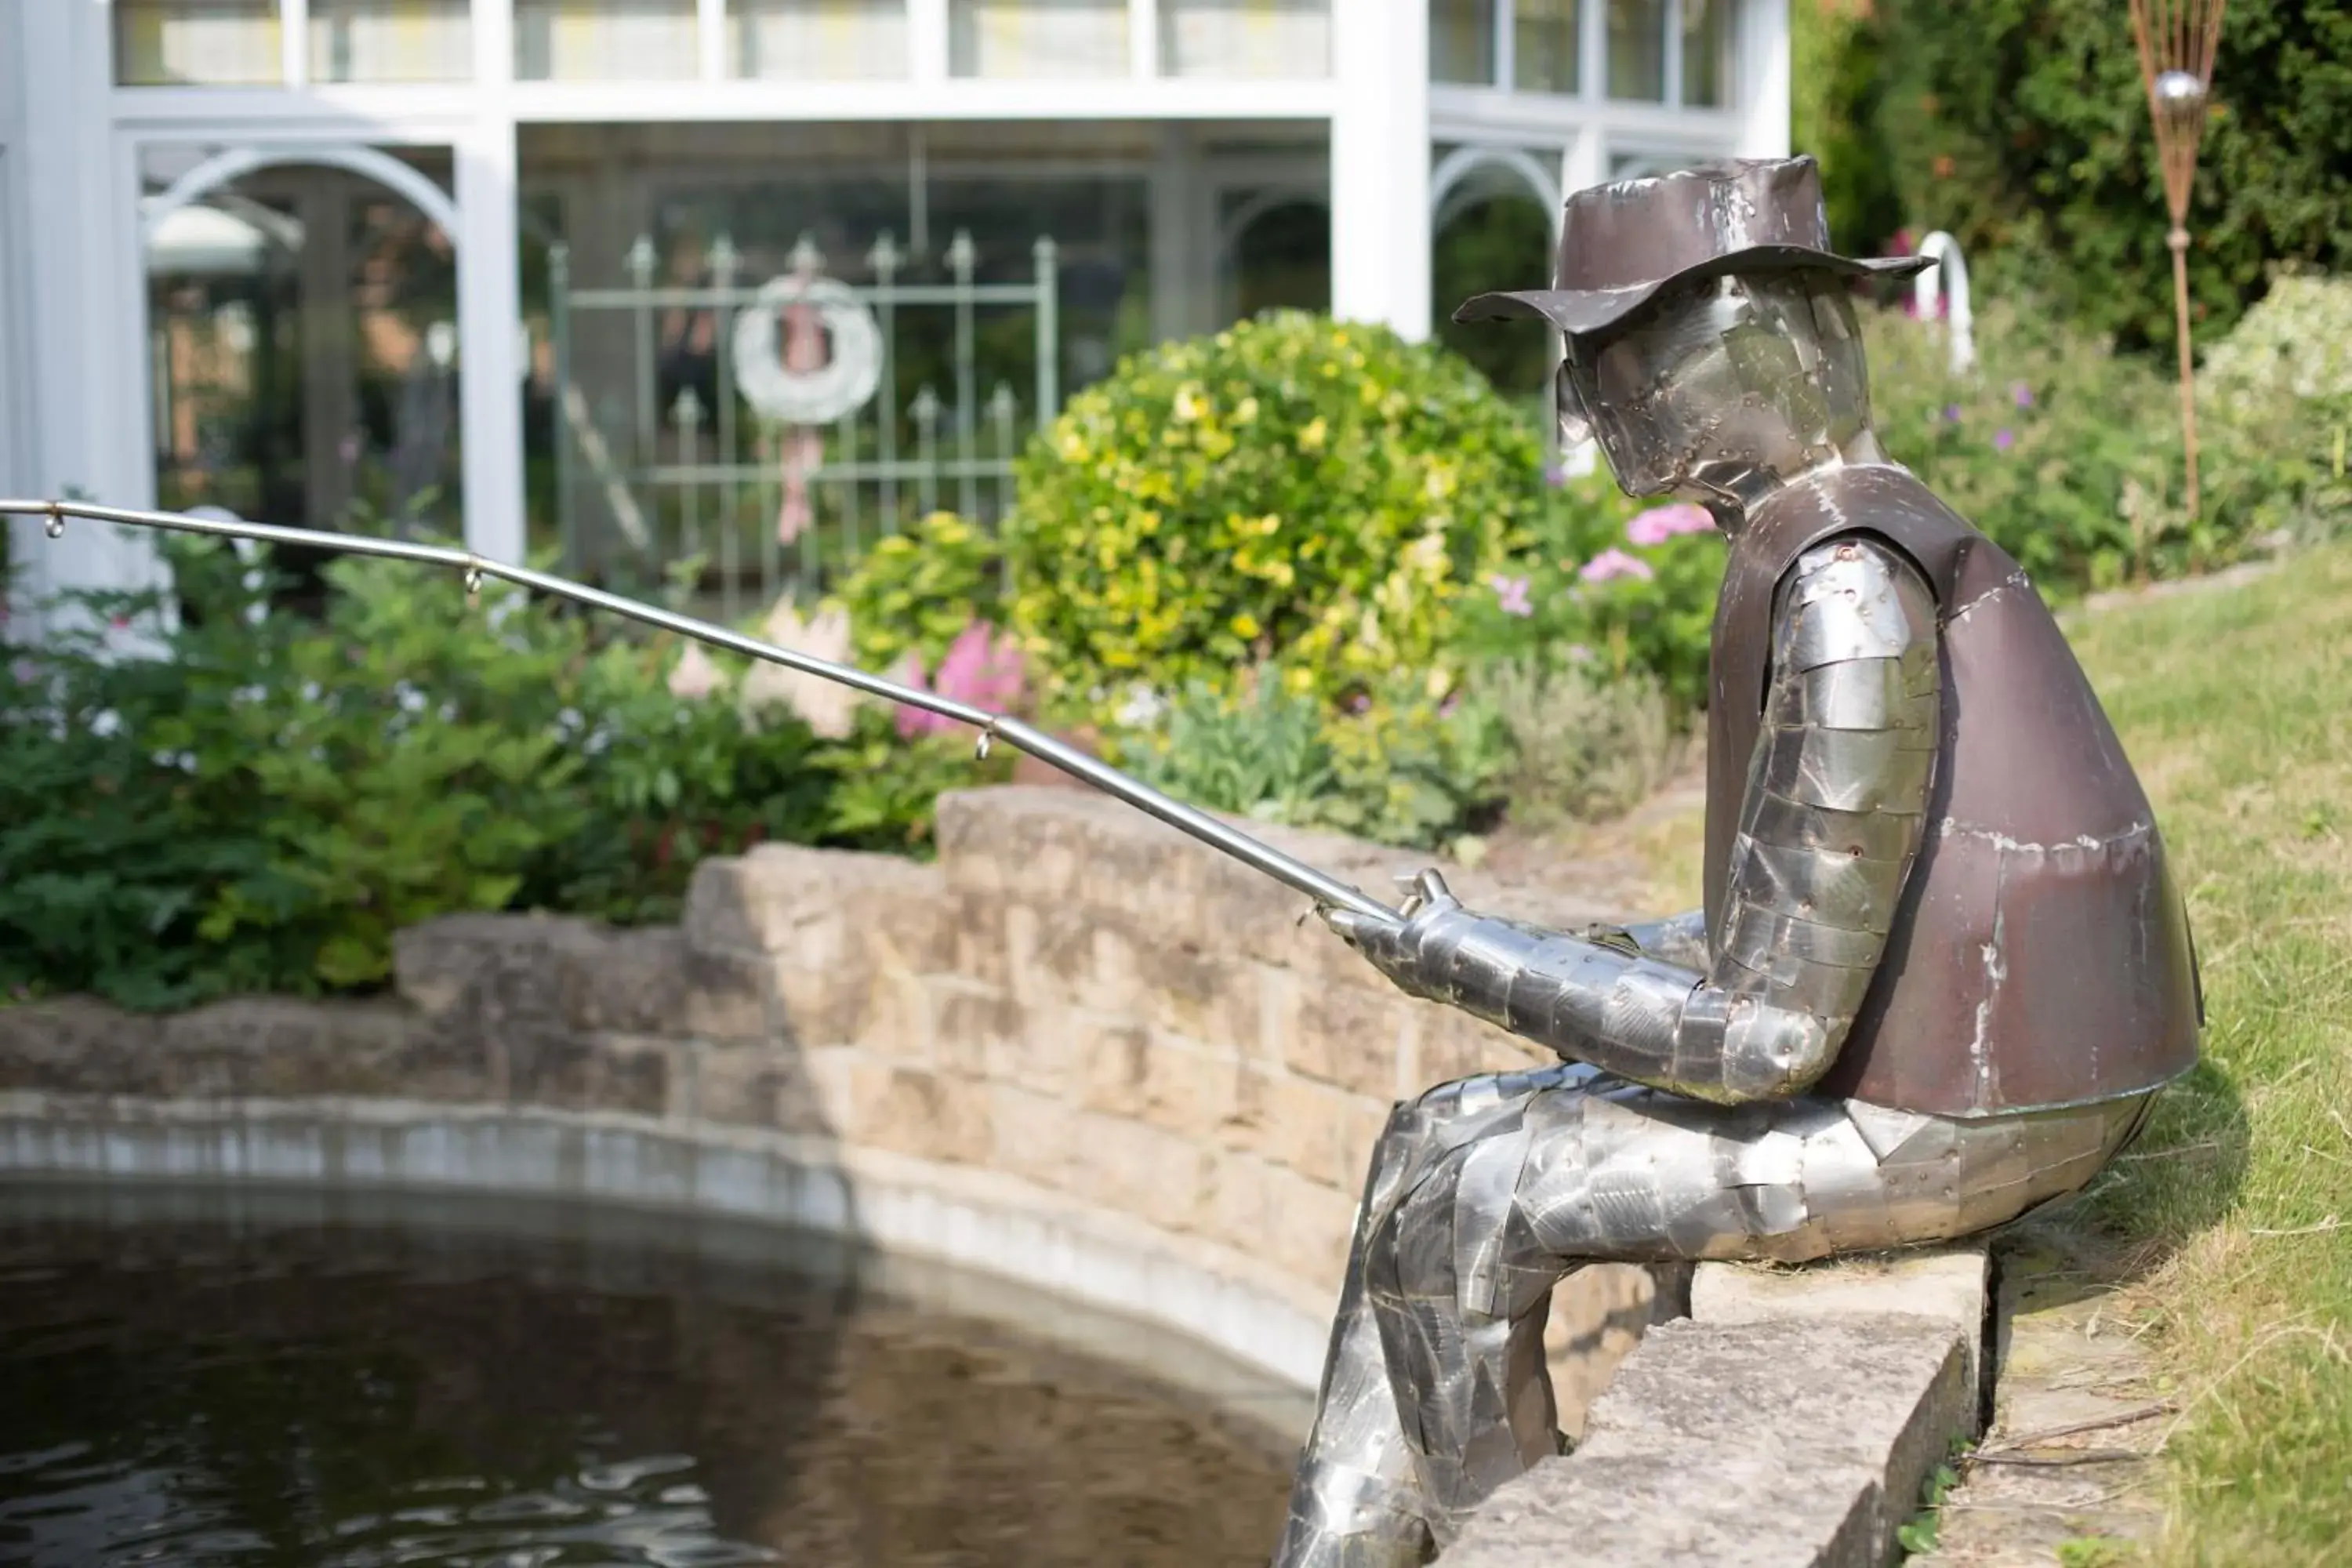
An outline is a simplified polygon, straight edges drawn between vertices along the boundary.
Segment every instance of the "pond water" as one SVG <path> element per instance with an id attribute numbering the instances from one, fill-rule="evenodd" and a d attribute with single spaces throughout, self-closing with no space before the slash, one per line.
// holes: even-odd
<path id="1" fill-rule="evenodd" d="M 1167 1381 L 1011 1327 L 1029 1316 L 993 1282 L 984 1314 L 955 1310 L 960 1287 L 821 1239 L 702 1222 L 461 1202 L 0 1184 L 0 1563 L 42 1568 L 105 1563 L 279 1565 L 667 1565 L 1263 1564 L 1284 1512 L 1287 1457 L 1280 1429 L 1252 1412 L 1249 1379 Z M 1067 1310 L 1039 1301 L 1034 1322 L 1056 1322 Z"/>

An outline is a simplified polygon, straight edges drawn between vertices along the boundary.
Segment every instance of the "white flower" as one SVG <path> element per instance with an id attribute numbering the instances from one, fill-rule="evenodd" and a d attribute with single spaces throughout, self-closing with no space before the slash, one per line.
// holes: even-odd
<path id="1" fill-rule="evenodd" d="M 568 707 L 562 710 L 557 716 L 557 725 L 560 733 L 568 736 L 577 732 L 583 724 L 583 716 L 577 709 Z"/>
<path id="2" fill-rule="evenodd" d="M 690 701 L 708 697 L 723 683 L 723 674 L 709 659 L 699 643 L 689 642 L 668 679 L 667 686 L 672 695 Z"/>
<path id="3" fill-rule="evenodd" d="M 266 688 L 257 683 L 238 688 L 231 695 L 232 703 L 237 705 L 249 705 L 263 700 L 267 694 Z"/>
<path id="4" fill-rule="evenodd" d="M 799 717 L 817 734 L 836 740 L 849 734 L 861 697 L 854 689 L 764 660 L 756 663 L 744 679 L 740 700 L 747 714 L 779 705 Z M 763 626 L 767 640 L 784 649 L 840 665 L 849 657 L 852 627 L 846 610 L 836 605 L 824 606 L 804 622 L 788 598 L 778 601 Z"/>
<path id="5" fill-rule="evenodd" d="M 307 703 L 315 703 L 320 700 L 321 689 L 316 681 L 306 681 L 301 689 L 302 700 Z"/>
<path id="6" fill-rule="evenodd" d="M 120 732 L 122 726 L 120 714 L 112 709 L 105 709 L 92 715 L 89 721 L 90 733 L 99 738 L 109 738 Z"/>
<path id="7" fill-rule="evenodd" d="M 1146 686 L 1139 684 L 1129 689 L 1127 698 L 1116 713 L 1117 721 L 1123 727 L 1137 729 L 1149 729 L 1156 726 L 1169 706 L 1164 699 Z"/>
<path id="8" fill-rule="evenodd" d="M 427 705 L 427 699 L 425 693 L 412 683 L 405 680 L 395 682 L 394 691 L 395 699 L 400 708 L 405 712 L 412 715 L 422 712 Z"/>

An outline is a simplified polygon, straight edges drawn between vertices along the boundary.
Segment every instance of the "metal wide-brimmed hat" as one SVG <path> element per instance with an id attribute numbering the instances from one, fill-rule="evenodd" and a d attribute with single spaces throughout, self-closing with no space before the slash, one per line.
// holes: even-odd
<path id="1" fill-rule="evenodd" d="M 1815 269 L 1850 276 L 1909 276 L 1934 263 L 1928 257 L 1852 258 L 1832 251 L 1817 166 L 1810 155 L 1788 159 L 1726 161 L 1653 177 L 1608 184 L 1575 193 L 1567 198 L 1552 289 L 1475 295 L 1454 312 L 1456 321 L 1539 317 L 1572 337 L 1603 331 L 1679 282 L 1730 274 Z"/>

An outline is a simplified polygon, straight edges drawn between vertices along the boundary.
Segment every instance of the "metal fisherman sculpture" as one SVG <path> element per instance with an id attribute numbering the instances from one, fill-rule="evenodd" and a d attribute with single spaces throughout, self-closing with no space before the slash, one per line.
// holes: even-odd
<path id="1" fill-rule="evenodd" d="M 2082 1187 L 2142 1125 L 2156 1089 L 2194 1064 L 2202 1010 L 2191 940 L 2148 803 L 2063 636 L 2015 563 L 1884 454 L 1872 429 L 1851 279 L 1923 266 L 1832 254 L 1814 163 L 1804 159 L 1718 165 L 1581 192 L 1568 200 L 1553 289 L 1474 298 L 1456 320 L 1538 317 L 1564 334 L 1563 434 L 1595 438 L 1622 489 L 1704 504 L 1730 542 L 1712 645 L 1704 910 L 1622 931 L 1549 931 L 1470 912 L 1430 873 L 1400 919 L 1330 908 L 1328 922 L 1405 992 L 1462 1008 L 1559 1054 L 1563 1066 L 1449 1083 L 1395 1110 L 1369 1173 L 1314 1431 L 1299 1466 L 1279 1568 L 1419 1564 L 1498 1485 L 1559 1448 L 1540 1340 L 1554 1283 L 1589 1261 L 1816 1258 L 1982 1232 Z"/>
<path id="2" fill-rule="evenodd" d="M 1486 1495 L 1560 1446 L 1540 1342 L 1553 1285 L 1587 1262 L 1744 1258 L 1794 1260 L 1949 1238 L 1992 1227 L 2081 1187 L 2140 1127 L 2156 1088 L 2193 1065 L 2202 1010 L 2187 921 L 2147 801 L 2064 638 L 2016 564 L 1882 453 L 1872 429 L 1850 279 L 1925 266 L 1832 254 L 1813 163 L 1802 159 L 1719 165 L 1582 192 L 1569 199 L 1554 289 L 1474 299 L 1458 319 L 1537 316 L 1563 333 L 1562 432 L 1595 437 L 1623 489 L 1704 503 L 1731 542 L 1713 643 L 1705 910 L 1645 925 L 1562 933 L 1474 914 L 1427 871 L 1398 910 L 1015 720 L 535 571 L 439 546 L 74 503 L 0 500 L 0 512 L 46 516 L 53 538 L 74 518 L 341 550 L 489 574 L 962 721 L 1107 791 L 1307 895 L 1328 924 L 1405 992 L 1470 1012 L 1560 1055 L 1561 1067 L 1448 1083 L 1395 1110 L 1369 1171 L 1313 1433 L 1302 1455 L 1276 1568 L 1398 1568 L 1424 1562 Z"/>

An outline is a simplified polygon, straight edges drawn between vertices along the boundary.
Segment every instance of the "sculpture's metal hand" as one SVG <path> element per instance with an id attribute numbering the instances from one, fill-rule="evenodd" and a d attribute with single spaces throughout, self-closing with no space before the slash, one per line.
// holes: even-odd
<path id="1" fill-rule="evenodd" d="M 1361 892 L 1040 731 L 1010 718 L 552 575 L 451 548 L 281 526 L 49 500 L 0 500 L 0 513 L 44 517 L 50 538 L 61 536 L 68 517 L 217 537 L 246 538 L 462 569 L 469 590 L 487 575 L 616 614 L 719 647 L 846 685 L 889 700 L 940 714 L 977 728 L 981 756 L 997 737 L 1310 897 L 1320 906 L 1345 909 L 1371 921 L 1395 920 L 1395 912 Z"/>

